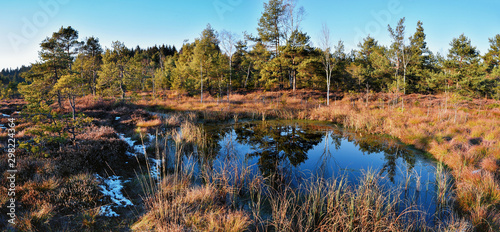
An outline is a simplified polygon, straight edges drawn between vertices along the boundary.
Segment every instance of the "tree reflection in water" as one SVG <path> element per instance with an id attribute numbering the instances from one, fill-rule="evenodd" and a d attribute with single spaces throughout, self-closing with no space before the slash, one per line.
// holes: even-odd
<path id="1" fill-rule="evenodd" d="M 234 129 L 237 136 L 236 139 L 237 142 L 251 146 L 255 152 L 246 155 L 249 157 L 257 157 L 259 169 L 264 176 L 268 176 L 274 173 L 286 173 L 286 169 L 289 165 L 296 167 L 308 158 L 307 152 L 322 141 L 322 131 L 305 131 L 296 123 L 282 124 L 284 123 L 270 123 L 264 122 L 262 123 L 250 123 L 237 125 Z"/>
<path id="2" fill-rule="evenodd" d="M 264 176 L 277 175 L 293 175 L 292 170 L 307 161 L 309 152 L 316 146 L 323 142 L 322 154 L 318 158 L 315 173 L 325 177 L 329 175 L 324 173 L 333 167 L 340 169 L 346 169 L 335 162 L 335 151 L 341 149 L 342 141 L 347 141 L 354 144 L 365 156 L 374 153 L 382 153 L 384 162 L 380 169 L 381 176 L 386 173 L 391 182 L 394 182 L 394 178 L 398 170 L 397 160 L 401 157 L 409 171 L 413 170 L 416 160 L 414 153 L 392 138 L 385 136 L 355 133 L 343 130 L 329 124 L 292 121 L 268 121 L 266 122 L 251 122 L 236 124 L 232 126 L 220 126 L 207 128 L 207 149 L 211 149 L 209 153 L 221 155 L 221 141 L 230 137 L 230 141 L 246 146 L 250 148 L 248 154 L 244 154 L 246 159 L 250 160 L 255 158 L 260 171 Z M 213 155 L 209 160 L 217 159 Z M 236 137 L 233 139 L 233 130 Z"/>

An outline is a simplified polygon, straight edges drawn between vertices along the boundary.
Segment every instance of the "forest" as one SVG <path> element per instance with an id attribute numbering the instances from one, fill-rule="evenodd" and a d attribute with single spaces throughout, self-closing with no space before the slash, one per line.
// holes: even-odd
<path id="1" fill-rule="evenodd" d="M 499 63 L 500 33 L 489 39 L 490 47 L 483 57 L 469 38 L 462 33 L 452 40 L 446 57 L 428 50 L 423 23 L 418 21 L 415 34 L 407 36 L 404 17 L 395 26 L 388 25 L 388 32 L 394 42 L 388 46 L 380 45 L 375 38 L 368 36 L 359 43 L 357 50 L 345 51 L 342 40 L 332 46 L 329 29 L 324 25 L 320 47 L 311 47 L 311 37 L 300 29 L 300 12 L 287 6 L 276 6 L 269 2 L 258 24 L 258 36 L 245 34 L 243 40 L 238 40 L 235 33 L 223 30 L 219 32 L 208 25 L 192 43 L 184 43 L 179 51 L 173 46 L 156 46 L 144 49 L 139 47 L 129 48 L 122 42 L 116 41 L 104 51 L 97 37 L 89 37 L 80 42 L 78 31 L 70 26 L 63 27 L 41 43 L 40 60 L 27 72 L 26 68 L 21 69 L 25 82 L 20 83 L 19 90 L 28 99 L 39 100 L 48 95 L 57 96 L 58 102 L 69 96 L 117 96 L 124 98 L 127 92 L 142 91 L 152 92 L 152 97 L 160 97 L 165 90 L 176 90 L 191 96 L 205 92 L 220 99 L 234 91 L 300 89 L 312 89 L 339 92 L 379 92 L 399 94 L 436 94 L 450 92 L 466 97 L 498 99 L 500 95 L 499 79 L 500 73 Z M 2 71 L 3 81 L 10 77 Z M 19 77 L 11 78 L 13 82 L 21 82 Z M 37 93 L 29 93 L 35 89 Z"/>
<path id="2" fill-rule="evenodd" d="M 145 48 L 115 41 L 108 47 L 100 43 L 98 36 L 80 36 L 78 29 L 66 24 L 40 42 L 39 61 L 14 69 L 3 69 L 0 73 L 0 148 L 8 152 L 8 158 L 0 160 L 0 172 L 6 177 L 16 167 L 15 191 L 16 215 L 8 215 L 10 199 L 9 179 L 2 178 L 0 190 L 0 221 L 18 222 L 0 225 L 0 229 L 8 231 L 499 231 L 500 222 L 500 33 L 488 38 L 490 48 L 482 54 L 466 34 L 457 35 L 450 41 L 446 56 L 428 49 L 423 21 L 416 22 L 414 34 L 408 33 L 406 18 L 401 18 L 396 25 L 387 25 L 387 33 L 393 41 L 385 46 L 369 35 L 360 42 L 355 50 L 346 51 L 343 41 L 331 41 L 334 32 L 324 23 L 316 42 L 300 25 L 306 11 L 294 1 L 268 0 L 263 6 L 255 34 L 218 30 L 208 24 L 194 41 L 185 40 L 180 49 L 166 43 Z M 312 161 L 320 163 L 317 171 L 333 172 L 312 177 L 306 171 Z M 381 166 L 356 169 L 356 165 L 372 159 Z M 347 146 L 354 146 L 349 159 L 340 152 Z M 344 167 L 342 162 L 355 162 Z"/>

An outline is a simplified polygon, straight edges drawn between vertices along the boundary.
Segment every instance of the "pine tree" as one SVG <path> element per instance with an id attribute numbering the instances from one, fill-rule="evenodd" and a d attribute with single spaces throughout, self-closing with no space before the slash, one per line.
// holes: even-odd
<path id="1" fill-rule="evenodd" d="M 233 56 L 233 64 L 235 71 L 235 79 L 234 81 L 236 86 L 239 87 L 247 88 L 248 83 L 250 76 L 252 65 L 251 61 L 248 54 L 249 53 L 247 44 L 247 40 L 240 40 L 236 42 L 235 48 L 235 52 Z"/>
<path id="2" fill-rule="evenodd" d="M 283 4 L 283 0 L 271 0 L 267 3 L 264 3 L 264 11 L 259 21 L 259 26 L 257 29 L 261 41 L 265 43 L 269 43 L 273 50 L 275 51 L 274 56 L 277 57 L 279 56 L 279 48 L 282 40 L 285 36 L 284 33 L 284 29 L 282 25 L 283 19 L 285 15 L 285 5 Z"/>
<path id="3" fill-rule="evenodd" d="M 500 65 L 500 34 L 498 34 L 493 38 L 488 39 L 490 43 L 490 47 L 488 51 L 483 58 L 485 63 L 487 66 L 487 71 L 491 73 L 494 69 L 499 67 Z"/>
<path id="4" fill-rule="evenodd" d="M 72 110 L 72 117 L 74 121 L 76 118 L 76 98 L 84 95 L 87 83 L 80 73 L 71 71 L 71 72 L 62 76 L 54 86 L 53 89 L 59 92 L 68 99 L 68 102 Z"/>
<path id="5" fill-rule="evenodd" d="M 387 48 L 378 45 L 378 42 L 372 37 L 368 36 L 363 41 L 358 44 L 359 49 L 353 62 L 348 69 L 349 74 L 352 76 L 357 83 L 355 84 L 360 92 L 369 90 L 380 91 L 387 89 L 390 89 L 392 79 L 390 74 L 394 72 L 387 54 L 388 54 Z"/>
<path id="6" fill-rule="evenodd" d="M 434 65 L 435 61 L 432 52 L 428 49 L 426 39 L 422 22 L 418 20 L 416 31 L 414 35 L 410 37 L 410 43 L 409 48 L 411 56 L 409 60 L 409 72 L 407 80 L 408 81 L 407 85 L 410 92 L 415 92 L 419 91 L 421 92 L 430 91 L 427 81 L 432 73 L 435 69 Z"/>
<path id="7" fill-rule="evenodd" d="M 274 51 L 274 54 L 271 61 L 265 64 L 262 70 L 266 70 L 262 73 L 266 80 L 266 89 L 274 85 L 274 83 L 279 83 L 281 89 L 282 86 L 283 76 L 283 69 L 281 59 L 280 47 L 283 43 L 282 41 L 286 39 L 284 24 L 286 13 L 286 7 L 283 2 L 283 0 L 269 0 L 269 2 L 264 4 L 264 11 L 259 21 L 257 30 L 259 35 L 259 40 L 266 44 L 270 49 Z"/>
<path id="8" fill-rule="evenodd" d="M 73 59 L 81 43 L 77 41 L 78 37 L 78 32 L 70 27 L 65 28 L 61 27 L 59 31 L 53 33 L 52 37 L 45 39 L 40 45 L 42 50 L 39 52 L 40 62 L 35 63 L 30 71 L 23 76 L 30 84 L 26 83 L 20 86 L 20 91 L 30 103 L 37 104 L 43 101 L 47 101 L 50 102 L 56 95 L 59 107 L 62 108 L 62 93 L 58 90 L 53 88 L 60 78 L 70 72 Z"/>
<path id="9" fill-rule="evenodd" d="M 127 85 L 132 84 L 131 77 L 131 68 L 129 64 L 130 58 L 130 51 L 122 42 L 116 41 L 112 43 L 112 50 L 108 49 L 105 52 L 103 56 L 103 64 L 100 72 L 99 73 L 98 83 L 98 87 L 103 93 L 111 95 L 120 94 L 121 98 L 124 100 L 127 89 Z"/>
<path id="10" fill-rule="evenodd" d="M 403 94 L 406 94 L 406 79 L 407 67 L 410 61 L 411 53 L 410 55 L 411 50 L 406 46 L 405 41 L 405 27 L 404 23 L 406 18 L 402 17 L 398 23 L 397 27 L 394 29 L 388 24 L 388 30 L 393 40 L 393 44 L 391 46 L 391 54 L 393 54 L 392 59 L 394 64 L 396 82 L 396 90 L 399 95 L 400 86 L 399 81 L 399 70 L 403 68 L 403 81 L 402 85 L 403 89 Z M 404 101 L 401 101 L 402 105 L 402 110 L 404 107 Z"/>
<path id="11" fill-rule="evenodd" d="M 190 91 L 194 90 L 194 80 L 196 79 L 195 74 L 196 71 L 191 69 L 191 64 L 193 61 L 193 53 L 195 45 L 193 42 L 184 44 L 179 53 L 179 55 L 175 62 L 175 68 L 172 73 L 172 88 L 176 90 Z M 195 69 L 199 71 L 199 68 Z"/>
<path id="12" fill-rule="evenodd" d="M 454 82 L 456 90 L 464 89 L 459 87 L 461 86 L 466 88 L 467 83 L 471 77 L 475 77 L 480 76 L 479 63 L 479 52 L 476 47 L 471 45 L 471 40 L 462 33 L 458 38 L 454 38 L 450 44 L 451 48 L 449 50 L 448 59 L 445 64 L 445 66 L 449 71 L 449 81 Z"/>
<path id="13" fill-rule="evenodd" d="M 193 52 L 193 61 L 191 66 L 194 71 L 198 67 L 200 74 L 200 78 L 198 84 L 201 93 L 200 100 L 203 104 L 203 97 L 204 83 L 207 84 L 207 88 L 212 92 L 213 84 L 214 80 L 216 76 L 214 73 L 216 67 L 215 63 L 217 62 L 216 57 L 219 52 L 220 54 L 219 42 L 217 32 L 208 24 L 206 28 L 202 32 L 201 36 L 195 42 L 195 46 Z"/>
<path id="14" fill-rule="evenodd" d="M 65 53 L 65 57 L 69 70 L 71 70 L 72 63 L 76 54 L 78 54 L 79 48 L 81 47 L 82 43 L 83 42 L 78 41 L 78 32 L 75 30 L 70 26 L 66 28 L 61 27 L 59 31 L 55 33 L 53 37 L 56 38 L 57 42 L 60 47 Z"/>
<path id="15" fill-rule="evenodd" d="M 97 79 L 97 75 L 101 67 L 102 63 L 102 53 L 103 51 L 99 43 L 99 39 L 94 37 L 87 38 L 85 44 L 81 48 L 80 53 L 75 61 L 73 65 L 75 69 L 79 72 L 85 80 L 89 82 L 90 91 L 95 97 L 96 93 Z"/>
<path id="16" fill-rule="evenodd" d="M 288 40 L 286 45 L 283 49 L 284 64 L 288 69 L 288 73 L 290 86 L 294 92 L 297 87 L 297 82 L 298 68 L 302 62 L 306 60 L 308 54 L 312 49 L 310 46 L 310 37 L 305 33 L 298 30 L 295 30 L 291 35 Z"/>
<path id="17" fill-rule="evenodd" d="M 462 67 L 470 65 L 478 62 L 479 52 L 476 47 L 472 46 L 470 39 L 463 34 L 461 34 L 458 38 L 454 38 L 450 44 L 451 48 L 449 50 L 448 58 L 452 63 L 455 67 L 461 69 Z"/>

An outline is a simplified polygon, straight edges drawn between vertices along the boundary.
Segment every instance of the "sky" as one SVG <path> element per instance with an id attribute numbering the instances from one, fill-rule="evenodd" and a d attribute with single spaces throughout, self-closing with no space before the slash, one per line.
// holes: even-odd
<path id="1" fill-rule="evenodd" d="M 0 0 L 0 68 L 13 68 L 39 61 L 38 52 L 42 41 L 60 28 L 70 26 L 78 31 L 80 40 L 90 36 L 98 37 L 103 48 L 111 47 L 112 41 L 120 41 L 130 48 L 138 46 L 143 48 L 161 44 L 174 45 L 179 49 L 186 39 L 190 42 L 199 37 L 202 30 L 209 24 L 217 31 L 227 30 L 237 34 L 241 40 L 243 31 L 256 35 L 258 22 L 263 10 L 263 3 L 269 0 L 145 0 L 141 1 L 123 0 L 20 0 L 16 1 Z M 486 53 L 489 47 L 489 39 L 500 33 L 500 1 L 496 0 L 375 0 L 298 0 L 299 6 L 303 6 L 306 12 L 300 28 L 309 35 L 314 46 L 318 46 L 322 25 L 326 24 L 330 29 L 332 44 L 337 44 L 338 39 L 344 41 L 346 52 L 357 48 L 357 44 L 368 35 L 373 36 L 382 45 L 388 46 L 391 42 L 387 29 L 388 23 L 394 28 L 401 17 L 406 17 L 406 38 L 414 33 L 418 20 L 422 21 L 428 46 L 433 53 L 447 54 L 450 41 L 463 33 L 469 38 L 482 54 Z"/>

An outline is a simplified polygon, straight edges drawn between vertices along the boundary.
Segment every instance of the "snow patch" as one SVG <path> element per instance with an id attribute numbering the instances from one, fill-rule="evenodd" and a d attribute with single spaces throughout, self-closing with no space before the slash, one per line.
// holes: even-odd
<path id="1" fill-rule="evenodd" d="M 115 120 L 118 120 L 122 117 L 115 117 Z"/>
<path id="2" fill-rule="evenodd" d="M 0 124 L 0 129 L 7 129 L 4 124 Z"/>
<path id="3" fill-rule="evenodd" d="M 157 137 L 151 134 L 147 134 L 148 138 L 149 138 L 149 142 L 153 142 L 155 139 Z"/>
<path id="4" fill-rule="evenodd" d="M 4 114 L 2 112 L 2 116 L 5 117 L 10 117 L 10 115 Z"/>
<path id="5" fill-rule="evenodd" d="M 137 154 L 128 151 L 127 150 L 125 154 L 130 157 L 135 157 L 136 155 Z"/>
<path id="6" fill-rule="evenodd" d="M 143 154 L 145 149 L 145 146 L 141 145 L 134 145 L 135 142 L 130 138 L 124 136 L 124 134 L 118 134 L 119 138 L 124 141 L 130 146 L 133 148 L 134 152 L 135 153 L 129 152 L 127 150 L 126 155 L 132 157 L 136 156 L 137 153 Z M 150 164 L 150 173 L 154 178 L 158 178 L 160 175 L 160 171 L 158 167 L 161 165 L 161 160 L 152 158 L 149 158 Z M 147 142 L 152 143 L 155 139 L 157 137 L 153 136 L 155 135 L 147 134 L 145 140 L 144 138 L 145 142 Z"/>
<path id="7" fill-rule="evenodd" d="M 156 159 L 152 158 L 150 158 L 151 164 L 150 173 L 152 177 L 156 179 L 160 176 L 160 172 L 159 168 L 161 164 L 161 160 Z"/>
<path id="8" fill-rule="evenodd" d="M 122 207 L 131 206 L 134 204 L 124 196 L 121 191 L 123 188 L 123 183 L 126 183 L 126 181 L 122 181 L 119 176 L 111 176 L 105 179 L 101 177 L 97 174 L 95 174 L 97 178 L 103 181 L 103 185 L 99 185 L 104 196 L 109 196 L 114 205 L 102 206 L 100 210 L 100 215 L 111 217 L 115 217 L 120 216 L 112 210 L 112 207 Z"/>
<path id="9" fill-rule="evenodd" d="M 111 206 L 109 205 L 104 205 L 106 206 L 101 206 L 100 211 L 100 213 L 99 214 L 106 217 L 117 217 L 120 215 L 118 214 L 112 210 Z"/>
<path id="10" fill-rule="evenodd" d="M 144 153 L 144 148 L 146 148 L 142 145 L 134 145 L 135 142 L 130 138 L 124 136 L 124 134 L 118 134 L 119 138 L 124 141 L 131 147 L 132 147 L 135 153 Z M 127 155 L 131 155 L 129 151 Z"/>

